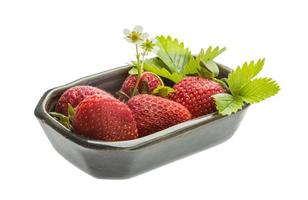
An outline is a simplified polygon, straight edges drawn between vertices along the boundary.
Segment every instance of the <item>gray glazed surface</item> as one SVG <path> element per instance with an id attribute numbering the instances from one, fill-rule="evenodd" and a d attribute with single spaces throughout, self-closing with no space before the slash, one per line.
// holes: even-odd
<path id="1" fill-rule="evenodd" d="M 63 86 L 58 87 L 50 90 L 45 93 L 38 104 L 35 110 L 35 114 L 47 136 L 56 151 L 69 161 L 80 169 L 95 177 L 100 178 L 120 179 L 132 177 L 147 171 L 194 153 L 205 149 L 220 143 L 230 138 L 234 133 L 245 114 L 247 110 L 247 106 L 242 110 L 230 116 L 224 117 L 214 113 L 176 125 L 148 136 L 129 141 L 113 142 L 108 142 L 91 140 L 82 137 L 71 132 L 65 128 L 48 114 L 53 108 L 59 97 L 66 89 L 76 85 L 92 85 L 113 93 L 119 90 L 121 85 L 127 74 L 129 67 L 125 66 L 83 78 Z M 226 77 L 230 70 L 229 68 L 219 65 L 221 71 L 220 76 Z"/>

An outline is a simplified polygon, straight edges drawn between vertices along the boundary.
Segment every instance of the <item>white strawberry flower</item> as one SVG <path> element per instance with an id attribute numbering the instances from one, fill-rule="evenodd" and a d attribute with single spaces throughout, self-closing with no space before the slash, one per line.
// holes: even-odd
<path id="1" fill-rule="evenodd" d="M 124 38 L 129 42 L 132 43 L 140 45 L 143 41 L 147 39 L 149 35 L 145 32 L 146 33 L 141 32 L 143 31 L 143 27 L 138 25 L 137 26 L 136 25 L 132 31 L 131 31 L 128 29 L 127 28 L 123 30 L 123 32 L 125 36 Z"/>
<path id="2" fill-rule="evenodd" d="M 156 44 L 157 40 L 154 38 L 150 38 L 152 39 L 147 39 L 141 44 L 141 48 L 146 52 L 148 53 L 149 52 L 157 53 L 159 49 L 158 45 L 157 47 Z"/>

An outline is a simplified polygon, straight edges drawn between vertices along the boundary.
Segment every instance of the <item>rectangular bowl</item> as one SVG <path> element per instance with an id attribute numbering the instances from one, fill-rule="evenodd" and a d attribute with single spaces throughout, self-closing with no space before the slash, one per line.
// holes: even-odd
<path id="1" fill-rule="evenodd" d="M 57 152 L 74 165 L 85 172 L 97 178 L 121 179 L 132 177 L 181 158 L 216 145 L 223 142 L 231 137 L 239 125 L 247 110 L 248 106 L 246 106 L 240 111 L 229 116 L 222 116 L 215 113 L 210 114 L 173 126 L 169 128 L 144 137 L 129 141 L 111 142 L 107 142 L 87 139 L 72 132 L 64 127 L 47 113 L 52 111 L 58 99 L 65 90 L 76 85 L 91 85 L 105 90 L 113 94 L 120 89 L 122 83 L 127 76 L 129 66 L 124 66 L 82 78 L 68 84 L 47 91 L 40 100 L 35 109 L 35 114 L 50 142 Z M 220 72 L 220 77 L 226 77 L 231 69 L 219 64 Z"/>

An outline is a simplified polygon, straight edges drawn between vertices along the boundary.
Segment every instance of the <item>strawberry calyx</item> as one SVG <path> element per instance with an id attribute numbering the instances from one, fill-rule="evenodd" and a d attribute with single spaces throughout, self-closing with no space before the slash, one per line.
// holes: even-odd
<path id="1" fill-rule="evenodd" d="M 174 89 L 168 86 L 159 86 L 155 88 L 152 93 L 153 95 L 160 96 L 165 98 L 169 96 L 170 93 L 174 92 Z"/>
<path id="2" fill-rule="evenodd" d="M 70 130 L 72 130 L 73 129 L 72 124 L 75 114 L 75 110 L 70 103 L 68 103 L 68 107 L 67 112 L 68 110 L 67 116 L 57 112 L 49 112 L 49 114 L 64 126 Z"/>

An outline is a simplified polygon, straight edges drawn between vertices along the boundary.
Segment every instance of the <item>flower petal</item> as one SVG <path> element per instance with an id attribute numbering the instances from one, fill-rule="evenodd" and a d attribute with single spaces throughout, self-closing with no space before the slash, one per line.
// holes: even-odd
<path id="1" fill-rule="evenodd" d="M 127 38 L 129 37 L 124 37 L 124 38 L 127 42 L 132 43 L 131 39 Z"/>
<path id="2" fill-rule="evenodd" d="M 142 40 L 146 40 L 149 36 L 149 34 L 145 32 L 144 34 L 143 32 L 141 36 Z"/>
<path id="3" fill-rule="evenodd" d="M 132 32 L 128 29 L 126 27 L 123 31 L 123 33 L 125 36 L 129 36 L 131 33 Z"/>
<path id="4" fill-rule="evenodd" d="M 139 25 L 137 25 L 136 27 L 135 25 L 134 31 L 137 32 L 142 33 L 143 29 L 143 27 Z"/>

